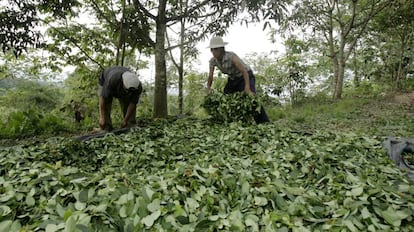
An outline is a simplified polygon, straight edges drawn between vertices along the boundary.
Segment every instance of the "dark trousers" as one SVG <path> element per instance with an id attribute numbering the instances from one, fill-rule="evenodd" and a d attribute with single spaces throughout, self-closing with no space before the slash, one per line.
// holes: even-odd
<path id="1" fill-rule="evenodd" d="M 229 78 L 224 88 L 224 94 L 229 94 L 237 92 L 243 92 L 244 90 L 245 82 L 243 77 L 238 77 L 234 79 Z M 270 121 L 263 107 L 263 105 L 260 110 L 260 113 L 255 114 L 254 117 L 255 122 L 259 124 L 259 123 L 263 123 L 270 122 Z M 248 74 L 249 74 L 250 90 L 254 93 L 256 93 L 255 82 L 255 77 L 252 71 L 249 71 Z"/>

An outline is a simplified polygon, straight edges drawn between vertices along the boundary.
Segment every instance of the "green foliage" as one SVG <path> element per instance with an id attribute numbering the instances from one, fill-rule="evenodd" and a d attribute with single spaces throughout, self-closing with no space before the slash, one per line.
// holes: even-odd
<path id="1" fill-rule="evenodd" d="M 266 108 L 266 112 L 268 116 L 271 120 L 277 120 L 287 118 L 288 116 L 284 107 L 272 107 L 270 108 Z"/>
<path id="2" fill-rule="evenodd" d="M 409 183 L 406 174 L 391 162 L 381 147 L 379 138 L 335 131 L 307 133 L 282 129 L 276 124 L 245 126 L 244 122 L 222 125 L 194 120 L 179 120 L 172 122 L 154 123 L 121 136 L 108 135 L 104 138 L 81 142 L 63 138 L 0 149 L 0 231 L 34 230 L 57 231 L 283 231 L 414 231 L 414 186 Z"/>
<path id="3" fill-rule="evenodd" d="M 1 5 L 0 22 L 0 46 L 4 52 L 8 51 L 12 51 L 16 56 L 20 55 L 30 47 L 37 47 L 41 45 L 41 33 L 37 27 L 41 21 L 42 16 L 39 16 L 40 13 L 46 14 L 50 13 L 55 18 L 65 18 L 67 14 L 73 13 L 72 8 L 81 4 L 76 0 L 67 0 L 57 3 L 53 1 L 29 1 L 19 0 L 13 1 L 9 0 Z"/>
<path id="4" fill-rule="evenodd" d="M 363 81 L 359 83 L 359 86 L 354 87 L 356 86 L 349 85 L 351 86 L 345 86 L 343 95 L 346 97 L 350 97 L 367 98 L 371 99 L 380 98 L 384 96 L 381 96 L 390 91 L 390 86 L 385 83 L 371 82 L 367 81 Z"/>
<path id="5" fill-rule="evenodd" d="M 411 92 L 414 91 L 414 77 L 410 77 L 412 78 L 408 78 L 405 80 L 400 82 L 400 90 L 403 91 Z"/>
<path id="6" fill-rule="evenodd" d="M 60 134 L 66 131 L 68 126 L 64 121 L 53 113 L 42 113 L 34 108 L 33 108 L 22 111 L 11 112 L 8 118 L 5 123 L 1 123 L 3 128 L 0 133 L 0 139 L 34 136 L 45 134 L 53 135 L 54 134 Z"/>
<path id="7" fill-rule="evenodd" d="M 312 98 L 308 98 L 297 105 L 291 107 L 287 106 L 280 109 L 284 111 L 284 117 L 277 118 L 270 114 L 272 122 L 292 128 L 311 130 L 343 131 L 367 134 L 374 136 L 394 136 L 411 137 L 414 132 L 414 127 L 411 126 L 414 120 L 411 116 L 413 112 L 409 105 L 402 104 L 395 102 L 392 97 L 378 95 L 359 95 L 362 97 L 347 97 L 340 100 L 334 100 L 326 95 L 321 94 Z M 272 112 L 271 108 L 266 110 Z"/>
<path id="8" fill-rule="evenodd" d="M 280 58 L 269 58 L 269 54 L 251 54 L 248 59 L 255 71 L 256 78 L 258 89 L 269 95 L 277 96 L 285 102 L 290 102 L 291 104 L 295 104 L 306 97 L 306 90 L 311 83 L 310 78 L 308 61 L 305 55 L 309 48 L 308 44 L 296 38 L 293 37 L 285 42 L 286 50 L 286 54 Z"/>
<path id="9" fill-rule="evenodd" d="M 72 125 L 80 126 L 85 129 L 92 128 L 97 126 L 97 120 L 99 117 L 99 98 L 97 89 L 98 85 L 99 70 L 91 70 L 85 67 L 79 67 L 64 81 L 64 98 L 62 103 L 60 107 L 63 114 L 67 121 Z M 76 122 L 75 117 L 75 112 L 78 111 L 84 118 L 80 125 Z"/>
<path id="10" fill-rule="evenodd" d="M 205 88 L 205 77 L 204 75 L 193 72 L 188 74 L 185 78 L 184 84 L 185 88 L 184 105 L 184 112 L 187 112 L 191 114 L 193 112 L 198 110 L 204 99 L 203 100 Z"/>
<path id="11" fill-rule="evenodd" d="M 212 121 L 222 123 L 227 123 L 239 121 L 251 124 L 255 113 L 260 112 L 260 103 L 259 98 L 255 95 L 250 95 L 243 92 L 238 92 L 230 94 L 223 94 L 213 91 L 208 95 L 206 96 L 204 101 L 202 105 L 206 110 L 211 117 Z"/>
<path id="12" fill-rule="evenodd" d="M 142 119 L 147 119 L 152 118 L 153 114 L 153 90 L 151 86 L 149 85 L 144 85 L 142 94 L 141 94 L 138 105 L 137 106 L 137 117 Z"/>
<path id="13" fill-rule="evenodd" d="M 54 85 L 41 82 L 21 80 L 9 81 L 9 85 L 5 85 L 5 88 L 0 96 L 0 103 L 2 107 L 0 124 L 3 129 L 0 132 L 0 138 L 15 138 L 31 136 L 36 136 L 44 134 L 56 134 L 66 130 L 68 126 L 59 111 L 57 111 L 63 98 L 63 95 L 60 88 Z"/>
<path id="14" fill-rule="evenodd" d="M 54 109 L 59 102 L 62 98 L 62 94 L 58 86 L 50 83 L 40 81 L 18 80 L 14 81 L 10 80 L 9 85 L 6 85 L 4 89 L 2 88 L 4 92 L 0 97 L 0 105 L 14 109 L 18 110 L 21 109 L 26 109 L 35 106 L 42 111 L 48 111 Z M 7 79 L 2 81 L 7 82 Z"/>

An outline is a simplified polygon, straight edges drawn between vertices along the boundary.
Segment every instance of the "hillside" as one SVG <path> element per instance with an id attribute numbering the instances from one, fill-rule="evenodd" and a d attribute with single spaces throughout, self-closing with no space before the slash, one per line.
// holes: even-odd
<path id="1" fill-rule="evenodd" d="M 64 229 L 71 231 L 257 231 L 312 231 L 316 230 L 383 231 L 414 231 L 414 187 L 403 172 L 392 163 L 382 146 L 383 136 L 392 135 L 406 136 L 412 133 L 411 107 L 396 101 L 394 97 L 375 101 L 370 100 L 331 102 L 324 104 L 306 103 L 302 108 L 284 110 L 279 119 L 270 124 L 245 126 L 239 123 L 215 124 L 208 120 L 192 119 L 153 122 L 122 135 L 108 135 L 102 138 L 80 142 L 66 137 L 56 137 L 0 149 L 1 166 L 0 171 L 1 208 L 0 231 L 38 230 L 57 231 Z"/>
<path id="2" fill-rule="evenodd" d="M 287 125 L 298 130 L 318 130 L 334 132 L 350 132 L 372 136 L 383 137 L 391 136 L 414 137 L 414 92 L 393 94 L 393 93 L 378 97 L 372 98 L 367 97 L 345 98 L 339 101 L 329 101 L 325 100 L 321 101 L 312 99 L 311 101 L 304 103 L 300 107 L 293 108 L 280 112 L 281 117 L 275 122 L 283 125 Z"/>

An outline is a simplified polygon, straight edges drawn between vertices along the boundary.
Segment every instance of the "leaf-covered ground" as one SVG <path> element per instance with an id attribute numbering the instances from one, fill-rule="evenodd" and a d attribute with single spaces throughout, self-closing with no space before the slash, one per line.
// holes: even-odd
<path id="1" fill-rule="evenodd" d="M 38 230 L 57 231 L 282 231 L 414 231 L 414 187 L 408 180 L 405 174 L 390 161 L 381 145 L 382 139 L 343 132 L 317 132 L 306 133 L 285 129 L 276 123 L 261 125 L 243 126 L 238 123 L 220 125 L 198 120 L 179 120 L 174 122 L 158 123 L 134 130 L 128 134 L 80 142 L 63 138 L 0 149 L 0 231 L 34 231 Z"/>

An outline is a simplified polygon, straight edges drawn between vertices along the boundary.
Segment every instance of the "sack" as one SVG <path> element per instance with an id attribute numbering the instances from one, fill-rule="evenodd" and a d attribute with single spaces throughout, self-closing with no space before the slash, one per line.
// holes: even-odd
<path id="1" fill-rule="evenodd" d="M 389 137 L 383 142 L 383 146 L 387 149 L 388 157 L 399 167 L 404 170 L 406 170 L 411 181 L 414 182 L 414 138 L 403 138 Z"/>

